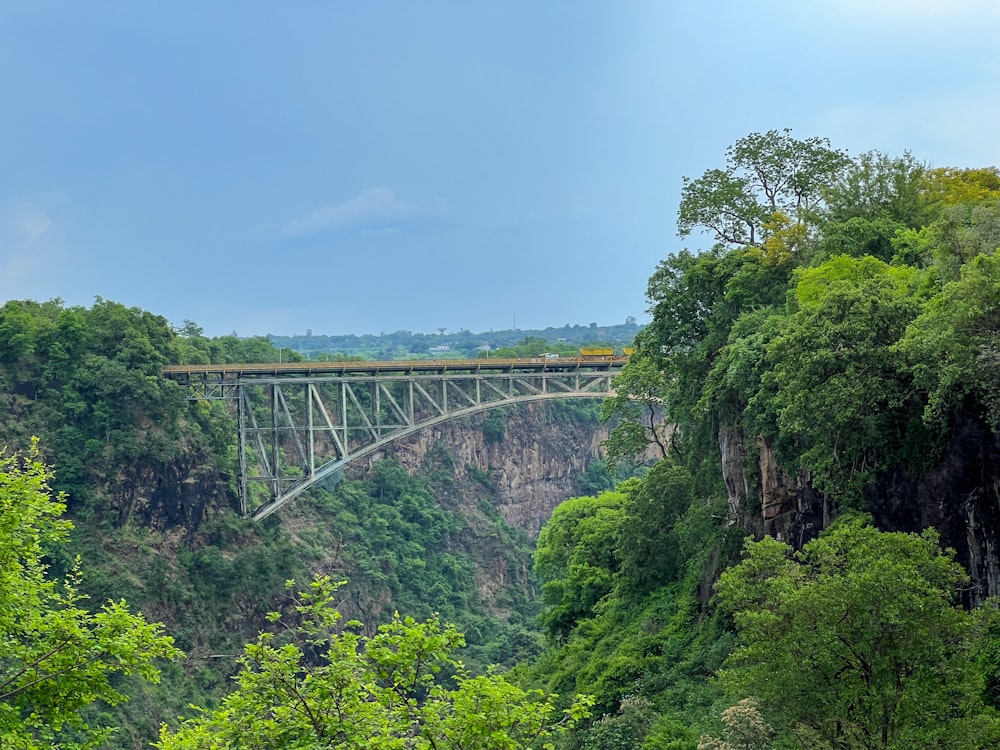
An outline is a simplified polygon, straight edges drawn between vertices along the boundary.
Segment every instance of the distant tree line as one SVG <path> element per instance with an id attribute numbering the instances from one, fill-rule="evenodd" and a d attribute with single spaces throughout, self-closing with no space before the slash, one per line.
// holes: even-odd
<path id="1" fill-rule="evenodd" d="M 464 329 L 454 332 L 424 333 L 401 330 L 390 333 L 359 335 L 268 335 L 267 339 L 273 346 L 293 350 L 308 359 L 326 359 L 332 357 L 356 357 L 379 360 L 402 359 L 414 357 L 453 357 L 474 358 L 482 352 L 521 345 L 533 341 L 542 341 L 552 352 L 561 348 L 569 353 L 583 346 L 602 344 L 619 348 L 630 345 L 642 328 L 634 317 L 629 317 L 624 323 L 615 325 L 579 324 L 533 330 L 513 329 L 475 333 Z"/>

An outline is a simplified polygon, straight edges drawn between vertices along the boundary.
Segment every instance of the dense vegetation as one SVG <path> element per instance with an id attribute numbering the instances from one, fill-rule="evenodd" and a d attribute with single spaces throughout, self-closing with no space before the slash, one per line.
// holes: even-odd
<path id="1" fill-rule="evenodd" d="M 623 419 L 607 445 L 612 460 L 627 461 L 653 446 L 662 458 L 644 478 L 620 485 L 615 493 L 575 499 L 558 508 L 537 542 L 536 569 L 541 578 L 550 648 L 529 671 L 540 686 L 595 693 L 598 719 L 570 742 L 580 748 L 810 747 L 829 748 L 993 747 L 996 742 L 996 669 L 982 654 L 996 654 L 995 586 L 983 572 L 998 562 L 975 541 L 978 533 L 995 540 L 996 476 L 998 351 L 1000 332 L 1000 171 L 929 168 L 911 158 L 868 154 L 852 159 L 820 139 L 795 140 L 787 131 L 747 136 L 728 150 L 725 167 L 684 182 L 678 224 L 682 238 L 700 229 L 715 241 L 707 251 L 681 251 L 663 260 L 649 281 L 651 320 L 603 415 Z M 722 574 L 715 599 L 711 583 L 740 559 L 740 538 L 772 533 L 793 542 L 749 545 L 746 561 Z M 932 533 L 914 535 L 930 518 L 975 577 L 970 581 Z M 837 518 L 860 510 L 893 533 Z M 670 436 L 649 417 L 665 413 Z M 980 604 L 973 615 L 961 606 Z"/>
<path id="2" fill-rule="evenodd" d="M 49 489 L 50 475 L 32 448 L 27 454 L 0 455 L 0 656 L 0 746 L 15 748 L 84 747 L 101 742 L 115 730 L 100 720 L 86 721 L 83 711 L 97 701 L 112 707 L 128 698 L 114 682 L 118 674 L 137 674 L 150 681 L 159 680 L 158 659 L 176 659 L 181 655 L 159 625 L 147 623 L 142 616 L 132 613 L 125 601 L 108 601 L 93 611 L 84 610 L 86 597 L 79 589 L 81 574 L 78 560 L 62 581 L 54 581 L 48 574 L 44 552 L 65 541 L 71 525 L 60 517 L 64 507 Z"/>
<path id="3" fill-rule="evenodd" d="M 189 402 L 177 384 L 159 377 L 162 364 L 180 361 L 247 362 L 298 358 L 290 349 L 279 353 L 265 338 L 205 338 L 194 325 L 175 332 L 164 318 L 99 298 L 91 308 L 67 307 L 60 302 L 9 301 L 0 310 L 0 404 L 8 418 L 0 422 L 0 445 L 29 447 L 33 435 L 40 435 L 39 456 L 54 467 L 53 488 L 62 493 L 75 526 L 65 544 L 47 550 L 49 571 L 55 580 L 73 572 L 78 553 L 85 573 L 75 584 L 94 606 L 123 598 L 153 620 L 163 620 L 186 659 L 162 666 L 161 684 L 126 683 L 132 701 L 111 708 L 100 701 L 84 712 L 93 724 L 118 725 L 111 747 L 147 747 L 162 721 L 173 721 L 192 702 L 212 707 L 227 689 L 243 644 L 269 628 L 267 613 L 287 605 L 284 581 L 322 574 L 351 579 L 340 593 L 340 609 L 350 618 L 366 621 L 369 636 L 397 610 L 422 620 L 436 614 L 464 632 L 463 661 L 478 674 L 492 664 L 508 665 L 535 657 L 543 647 L 535 621 L 538 610 L 529 538 L 506 525 L 496 511 L 496 486 L 487 472 L 474 473 L 469 486 L 455 487 L 455 458 L 443 444 L 431 451 L 417 476 L 390 459 L 378 462 L 367 476 L 316 489 L 277 518 L 259 525 L 240 518 L 232 509 L 236 471 L 233 416 L 221 402 Z M 588 407 L 552 406 L 552 420 L 596 422 L 596 402 Z M 506 421 L 483 415 L 480 426 L 486 439 L 503 440 Z M 606 486 L 611 482 L 596 464 L 584 486 Z M 485 585 L 496 575 L 505 585 Z"/>
<path id="4" fill-rule="evenodd" d="M 681 237 L 703 233 L 711 247 L 676 252 L 660 263 L 649 281 L 650 325 L 635 332 L 637 348 L 601 414 L 614 425 L 607 456 L 581 477 L 581 494 L 558 506 L 537 540 L 533 574 L 526 569 L 530 542 L 507 527 L 493 510 L 488 476 L 471 504 L 452 491 L 453 457 L 440 445 L 416 477 L 391 460 L 377 464 L 368 476 L 320 489 L 263 525 L 250 524 L 204 493 L 234 476 L 231 416 L 221 404 L 189 404 L 176 385 L 157 377 L 165 362 L 256 361 L 321 355 L 307 340 L 205 338 L 192 322 L 175 332 L 161 317 L 98 299 L 91 309 L 22 301 L 0 307 L 1 441 L 27 447 L 36 434 L 78 528 L 67 546 L 53 536 L 31 575 L 36 587 L 66 575 L 97 604 L 124 596 L 153 620 L 164 620 L 186 659 L 161 665 L 162 687 L 123 681 L 110 692 L 80 693 L 74 731 L 118 723 L 120 747 L 140 747 L 153 736 L 147 718 L 156 703 L 177 715 L 189 701 L 207 707 L 201 717 L 162 730 L 163 748 L 231 746 L 233 730 L 273 747 L 361 746 L 375 736 L 384 747 L 531 747 L 535 737 L 567 750 L 758 748 L 988 748 L 1000 743 L 1000 618 L 997 614 L 1000 453 L 1000 170 L 931 168 L 908 156 L 846 155 L 825 142 L 776 131 L 742 138 L 727 151 L 724 165 L 685 181 L 677 219 Z M 501 343 L 513 355 L 529 356 L 578 345 L 558 330 Z M 484 442 L 502 444 L 508 427 L 498 412 L 480 422 Z M 492 573 L 516 584 L 489 602 L 475 583 Z M 325 576 L 351 578 L 337 593 L 347 624 L 332 612 Z M 594 418 L 592 409 L 564 404 L 551 413 L 567 423 Z M 400 355 L 401 349 L 368 342 L 363 352 L 342 347 L 339 356 Z M 317 586 L 296 600 L 281 584 L 319 575 Z M 200 488 L 191 498 L 160 496 L 169 483 Z M 466 669 L 454 663 L 459 630 L 467 634 Z M 614 465 L 649 469 L 615 484 Z M 70 550 L 82 552 L 88 575 L 79 580 Z M 2 719 L 37 733 L 20 710 Z M 502 703 L 512 709 L 505 729 L 492 722 Z M 127 692 L 135 709 L 107 707 Z"/>

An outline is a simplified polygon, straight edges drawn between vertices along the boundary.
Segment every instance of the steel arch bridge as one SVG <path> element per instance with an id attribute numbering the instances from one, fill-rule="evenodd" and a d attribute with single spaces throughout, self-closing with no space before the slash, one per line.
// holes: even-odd
<path id="1" fill-rule="evenodd" d="M 311 487 L 339 472 L 345 465 L 421 428 L 484 410 L 521 402 L 570 398 L 606 398 L 613 394 L 611 383 L 628 357 L 558 358 L 354 362 L 327 362 L 165 366 L 164 375 L 186 387 L 192 400 L 215 399 L 235 401 L 238 421 L 239 481 L 241 512 L 254 520 L 262 520 Z M 267 493 L 251 492 L 251 483 L 264 485 Z"/>

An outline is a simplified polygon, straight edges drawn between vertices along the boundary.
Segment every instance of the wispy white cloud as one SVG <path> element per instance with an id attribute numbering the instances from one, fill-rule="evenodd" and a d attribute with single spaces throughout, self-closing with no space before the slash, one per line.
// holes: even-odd
<path id="1" fill-rule="evenodd" d="M 330 232 L 351 231 L 368 234 L 384 234 L 399 231 L 395 225 L 412 219 L 444 214 L 447 210 L 447 203 L 440 198 L 426 205 L 400 199 L 391 188 L 383 186 L 365 188 L 354 197 L 339 203 L 323 206 L 287 222 L 282 228 L 282 234 L 287 237 L 300 237 Z"/>
<path id="2" fill-rule="evenodd" d="M 52 219 L 40 208 L 33 205 L 26 204 L 15 207 L 12 213 L 10 221 L 10 228 L 15 236 L 23 242 L 32 243 L 38 240 L 52 228 L 53 224 Z"/>

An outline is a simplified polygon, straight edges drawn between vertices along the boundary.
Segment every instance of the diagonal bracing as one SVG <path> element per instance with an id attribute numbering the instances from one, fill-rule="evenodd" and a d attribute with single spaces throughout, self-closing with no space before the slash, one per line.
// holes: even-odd
<path id="1" fill-rule="evenodd" d="M 506 367 L 474 360 L 461 368 L 461 362 L 425 362 L 406 371 L 395 363 L 358 363 L 354 368 L 338 365 L 323 373 L 320 367 L 301 365 L 294 371 L 287 365 L 173 366 L 164 373 L 188 386 L 191 399 L 219 398 L 237 401 L 241 508 L 245 515 L 261 521 L 306 490 L 340 472 L 348 462 L 376 451 L 388 443 L 430 425 L 504 405 L 540 400 L 570 398 L 605 398 L 612 394 L 611 384 L 626 359 L 597 362 L 578 360 L 509 360 Z"/>

